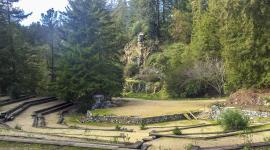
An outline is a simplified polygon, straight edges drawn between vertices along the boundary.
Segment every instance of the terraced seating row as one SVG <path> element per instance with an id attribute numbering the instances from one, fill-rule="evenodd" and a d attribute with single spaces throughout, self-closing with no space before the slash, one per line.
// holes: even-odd
<path id="1" fill-rule="evenodd" d="M 67 110 L 67 109 L 73 105 L 73 103 L 69 102 L 65 102 L 54 106 L 43 109 L 33 112 L 32 117 L 33 115 L 34 120 L 33 123 L 33 127 L 44 127 L 45 125 L 45 120 L 44 115 L 45 115 L 59 111 Z"/>
<path id="2" fill-rule="evenodd" d="M 65 102 L 54 106 L 43 109 L 33 112 L 32 116 L 35 116 L 39 114 L 44 115 L 45 115 L 58 111 L 71 106 L 74 104 L 70 102 Z"/>
<path id="3" fill-rule="evenodd" d="M 0 115 L 5 117 L 2 117 L 0 121 L 2 121 L 3 122 L 12 120 L 18 115 L 31 106 L 40 104 L 49 102 L 57 100 L 57 98 L 55 97 L 45 97 L 43 98 L 37 99 L 25 102 L 19 105 L 14 108 L 7 111 L 1 114 L 3 115 Z"/>
<path id="4" fill-rule="evenodd" d="M 19 102 L 27 100 L 34 97 L 35 96 L 22 96 L 16 99 L 11 99 L 1 100 L 0 102 L 0 106 L 2 106 L 10 104 Z"/>

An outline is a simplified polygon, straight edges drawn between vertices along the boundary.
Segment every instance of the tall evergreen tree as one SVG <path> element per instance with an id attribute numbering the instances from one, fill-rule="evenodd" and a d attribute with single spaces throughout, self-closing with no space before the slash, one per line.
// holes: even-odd
<path id="1" fill-rule="evenodd" d="M 269 60 L 270 52 L 269 48 L 270 46 L 270 34 L 269 36 L 270 28 L 269 20 L 270 16 L 270 6 L 269 1 L 265 0 L 257 1 L 250 0 L 244 1 L 232 0 L 228 0 L 224 5 L 224 24 L 222 30 L 222 43 L 224 47 L 223 56 L 225 60 L 225 63 L 227 79 L 226 89 L 229 91 L 234 91 L 240 88 L 247 88 L 254 87 L 258 88 L 263 87 L 269 87 L 270 83 L 270 58 Z"/>
<path id="2" fill-rule="evenodd" d="M 19 22 L 29 16 L 31 14 L 25 14 L 23 10 L 13 6 L 14 3 L 19 1 L 17 0 L 0 0 L 0 24 L 1 28 L 0 30 L 1 34 L 0 45 L 0 58 L 1 56 L 0 63 L 1 67 L 0 72 L 0 79 L 1 91 L 6 93 L 8 90 L 12 96 L 16 96 L 23 92 L 34 92 L 36 87 L 38 83 L 36 82 L 38 79 L 37 75 L 38 73 L 38 56 L 35 50 L 32 49 L 31 46 L 24 41 Z"/>
<path id="3" fill-rule="evenodd" d="M 214 7 L 215 5 L 212 0 L 207 1 L 207 3 L 202 3 L 205 1 L 197 0 L 193 2 L 193 27 L 191 43 L 190 47 L 192 54 L 192 56 L 196 59 L 201 59 L 201 60 L 207 57 L 213 58 L 221 58 L 221 53 L 222 47 L 220 43 L 219 33 L 220 27 L 219 21 Z"/>
<path id="4" fill-rule="evenodd" d="M 117 33 L 114 33 L 115 26 L 112 22 L 105 0 L 77 0 L 75 1 L 69 1 L 69 6 L 66 11 L 63 18 L 64 29 L 67 33 L 67 38 L 64 45 L 68 50 L 65 55 L 60 66 L 59 75 L 57 82 L 60 96 L 68 100 L 75 100 L 75 102 L 87 104 L 87 100 L 91 100 L 91 96 L 94 94 L 99 93 L 111 96 L 119 95 L 122 89 L 122 71 L 118 52 L 119 48 L 117 42 L 113 40 Z"/>
<path id="5" fill-rule="evenodd" d="M 55 34 L 58 23 L 58 13 L 56 10 L 55 12 L 53 8 L 51 9 L 49 9 L 46 14 L 41 14 L 42 18 L 41 20 L 42 24 L 45 28 L 47 31 L 47 41 L 50 46 L 51 52 L 51 58 L 49 62 L 50 62 L 50 70 L 51 82 L 55 81 L 56 79 L 55 61 Z"/>

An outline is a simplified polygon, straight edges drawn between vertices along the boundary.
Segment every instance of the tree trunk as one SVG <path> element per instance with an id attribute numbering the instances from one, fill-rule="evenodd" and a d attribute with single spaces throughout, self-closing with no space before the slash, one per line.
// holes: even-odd
<path id="1" fill-rule="evenodd" d="M 159 40 L 160 34 L 160 0 L 156 0 L 156 36 L 157 40 Z"/>
<path id="2" fill-rule="evenodd" d="M 162 5 L 163 5 L 162 9 L 162 13 L 163 25 L 165 23 L 165 19 L 167 18 L 165 18 L 166 12 L 165 6 L 166 8 L 165 0 L 162 0 Z"/>

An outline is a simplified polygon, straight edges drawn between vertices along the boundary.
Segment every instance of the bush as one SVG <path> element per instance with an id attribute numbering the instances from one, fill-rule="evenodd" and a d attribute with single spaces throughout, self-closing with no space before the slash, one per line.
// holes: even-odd
<path id="1" fill-rule="evenodd" d="M 194 146 L 193 144 L 189 144 L 185 146 L 185 150 L 192 150 Z"/>
<path id="2" fill-rule="evenodd" d="M 115 128 L 115 130 L 120 131 L 121 131 L 121 126 L 120 125 L 116 125 Z"/>
<path id="3" fill-rule="evenodd" d="M 151 68 L 147 67 L 149 68 L 144 68 L 137 77 L 138 79 L 149 82 L 156 82 L 160 81 L 161 77 L 160 73 L 157 69 L 153 68 Z"/>
<path id="4" fill-rule="evenodd" d="M 172 131 L 174 135 L 182 135 L 182 131 L 177 127 Z"/>
<path id="5" fill-rule="evenodd" d="M 269 137 L 265 137 L 264 140 L 266 142 L 270 142 L 270 135 Z"/>
<path id="6" fill-rule="evenodd" d="M 22 127 L 20 125 L 16 124 L 15 129 L 20 130 L 22 130 Z"/>
<path id="7" fill-rule="evenodd" d="M 132 77 L 139 73 L 139 66 L 136 64 L 129 64 L 125 67 L 124 72 L 125 76 L 130 77 Z"/>
<path id="8" fill-rule="evenodd" d="M 146 127 L 145 123 L 141 123 L 140 125 L 140 129 L 143 130 L 147 129 L 146 128 Z"/>
<path id="9" fill-rule="evenodd" d="M 267 96 L 263 98 L 265 99 L 267 103 L 270 103 L 270 96 Z"/>
<path id="10" fill-rule="evenodd" d="M 19 98 L 19 97 L 21 94 L 20 88 L 19 88 L 17 84 L 13 84 L 8 90 L 8 94 L 10 97 L 14 99 Z"/>
<path id="11" fill-rule="evenodd" d="M 218 121 L 221 126 L 226 130 L 240 130 L 244 129 L 248 127 L 250 121 L 248 117 L 244 115 L 239 111 L 238 110 L 234 110 L 228 109 L 230 110 L 227 110 L 223 113 L 220 116 Z"/>

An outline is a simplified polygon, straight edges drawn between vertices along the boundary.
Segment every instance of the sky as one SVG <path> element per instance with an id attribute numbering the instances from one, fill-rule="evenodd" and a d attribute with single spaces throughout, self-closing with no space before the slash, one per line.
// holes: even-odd
<path id="1" fill-rule="evenodd" d="M 40 21 L 41 17 L 41 13 L 46 13 L 47 10 L 53 8 L 54 8 L 55 11 L 61 11 L 65 10 L 65 8 L 68 4 L 68 0 L 21 0 L 17 3 L 13 5 L 22 9 L 27 13 L 28 13 L 32 12 L 33 14 L 26 19 L 21 22 L 22 25 L 29 25 L 33 22 L 35 22 Z"/>

